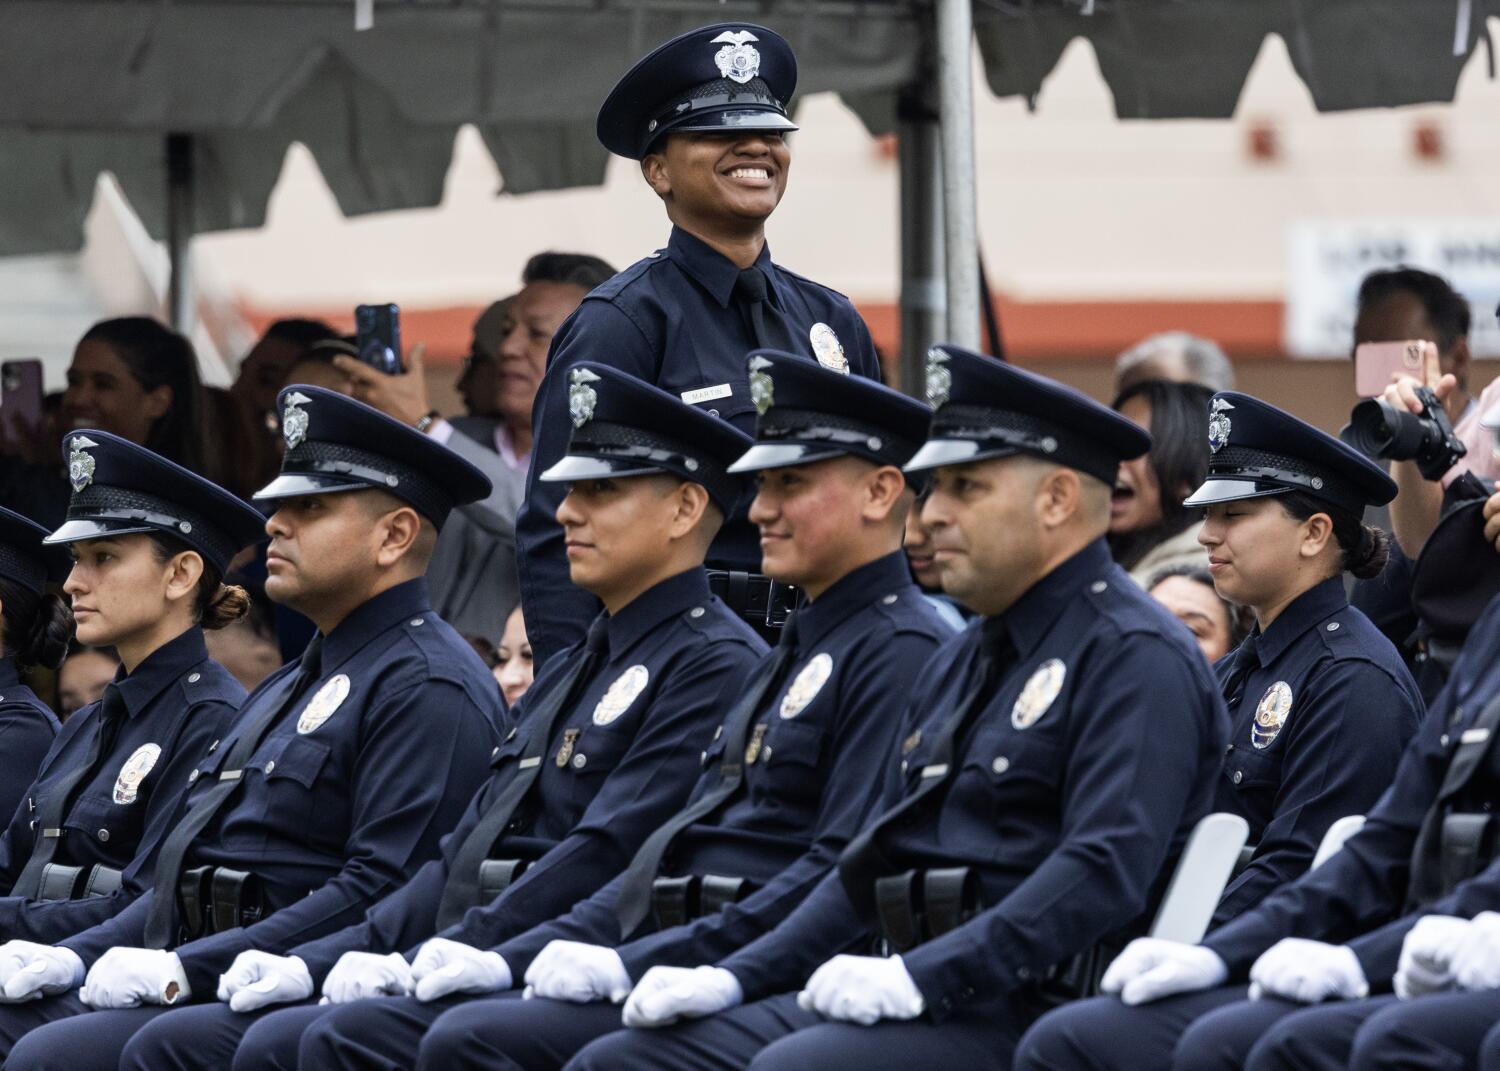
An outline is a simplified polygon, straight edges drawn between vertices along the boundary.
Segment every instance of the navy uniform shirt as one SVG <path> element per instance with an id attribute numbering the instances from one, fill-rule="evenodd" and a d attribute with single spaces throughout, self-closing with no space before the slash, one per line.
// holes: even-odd
<path id="1" fill-rule="evenodd" d="M 766 650 L 764 644 L 743 621 L 709 593 L 705 571 L 697 567 L 658 583 L 607 620 L 608 656 L 570 709 L 556 718 L 537 779 L 489 857 L 535 861 L 498 899 L 474 909 L 441 936 L 482 946 L 555 916 L 594 891 L 621 870 L 650 831 L 677 810 L 695 782 L 700 747 L 747 672 Z M 495 799 L 513 781 L 530 736 L 528 717 L 584 650 L 578 644 L 550 661 L 512 713 L 515 724 L 492 758 L 490 779 L 471 803 L 456 831 L 445 839 L 441 858 L 426 864 L 411 883 L 370 910 L 363 922 L 294 951 L 320 979 L 346 950 L 402 951 L 435 934 L 438 909 L 454 858 Z"/>
<path id="2" fill-rule="evenodd" d="M 796 614 L 796 658 L 785 679 L 749 727 L 743 786 L 719 810 L 679 834 L 662 860 L 663 876 L 706 875 L 747 879 L 760 888 L 714 915 L 657 933 L 649 917 L 639 938 L 619 950 L 634 979 L 655 964 L 696 965 L 733 950 L 777 925 L 829 870 L 879 797 L 879 764 L 895 739 L 908 685 L 950 633 L 911 581 L 902 551 L 856 568 Z M 501 944 L 498 949 L 518 978 L 547 941 L 561 938 L 615 946 L 622 938 L 614 909 L 620 887 L 617 879 L 565 916 Z M 699 781 L 694 798 L 718 787 L 723 741 L 722 725 L 702 756 L 709 773 Z"/>
<path id="3" fill-rule="evenodd" d="M 176 949 L 195 993 L 206 997 L 239 952 L 253 948 L 276 954 L 358 920 L 370 903 L 398 887 L 438 850 L 439 837 L 454 826 L 485 773 L 500 702 L 493 678 L 470 646 L 431 610 L 424 580 L 413 579 L 386 590 L 351 612 L 323 641 L 320 679 L 268 730 L 245 766 L 239 789 L 192 845 L 183 867 L 215 865 L 250 871 L 259 881 L 268 913 L 259 923 L 194 940 Z M 295 662 L 272 675 L 247 700 L 230 732 L 203 756 L 189 780 L 199 787 L 213 785 L 238 732 L 261 716 L 265 704 L 279 704 L 287 679 L 299 671 Z M 148 893 L 119 916 L 63 942 L 90 964 L 111 946 L 140 946 L 153 895 Z"/>
<path id="4" fill-rule="evenodd" d="M 54 713 L 21 681 L 19 672 L 12 659 L 4 658 L 0 660 L 0 815 L 13 814 L 26 797 L 26 788 L 37 775 L 59 732 L 60 724 Z"/>
<path id="5" fill-rule="evenodd" d="M 150 871 L 136 857 L 174 818 L 190 772 L 212 742 L 225 732 L 246 696 L 243 688 L 223 667 L 208 658 L 201 629 L 195 626 L 155 650 L 128 675 L 121 669 L 111 687 L 117 689 L 126 714 L 108 750 L 102 753 L 92 773 L 76 787 L 61 828 L 65 830 L 52 862 L 87 869 L 100 865 L 124 872 L 127 880 L 114 895 L 69 901 L 42 901 L 10 896 L 0 899 L 0 935 L 49 944 L 112 917 L 149 887 Z M 8 892 L 21 874 L 37 843 L 33 822 L 61 780 L 87 759 L 98 726 L 100 703 L 83 706 L 68 719 L 0 843 L 0 882 Z"/>
<path id="6" fill-rule="evenodd" d="M 1038 979 L 1047 968 L 1139 924 L 1161 872 L 1208 806 L 1228 721 L 1209 671 L 1189 634 L 1112 562 L 1104 542 L 1098 539 L 1039 581 L 1002 616 L 1015 651 L 969 731 L 955 744 L 949 783 L 936 808 L 889 827 L 886 852 L 901 868 L 969 867 L 987 907 L 965 924 L 902 955 L 935 1021 L 962 1006 L 988 1001 Z M 869 937 L 836 872 L 775 932 L 719 962 L 737 976 L 749 1001 L 796 988 L 825 960 Z M 974 624 L 939 653 L 915 688 L 909 736 L 883 760 L 899 799 L 920 786 L 934 738 L 971 689 L 983 628 Z"/>
<path id="7" fill-rule="evenodd" d="M 1328 827 L 1343 816 L 1365 813 L 1392 780 L 1404 748 L 1415 733 L 1424 709 L 1419 690 L 1395 648 L 1364 614 L 1349 605 L 1341 577 L 1332 577 L 1308 590 L 1286 607 L 1265 633 L 1254 633 L 1214 667 L 1233 715 L 1231 733 L 1213 809 L 1245 816 L 1256 852 L 1249 866 L 1231 881 L 1215 912 L 1218 925 L 1260 902 L 1270 891 L 1306 872 Z"/>
<path id="8" fill-rule="evenodd" d="M 674 228 L 668 246 L 622 271 L 592 291 L 557 331 L 533 409 L 534 444 L 525 497 L 517 521 L 518 568 L 530 642 L 542 660 L 581 638 L 598 605 L 591 595 L 571 585 L 560 526 L 554 516 L 567 485 L 541 483 L 536 477 L 564 455 L 569 431 L 567 371 L 581 359 L 606 363 L 720 415 L 753 436 L 755 409 L 750 397 L 745 355 L 757 345 L 730 298 L 739 268 L 688 232 Z M 880 365 L 866 327 L 847 297 L 773 264 L 767 245 L 756 262 L 769 279 L 770 299 L 786 319 L 800 354 L 814 356 L 809 333 L 815 324 L 827 324 L 839 340 L 851 374 L 880 379 Z M 760 556 L 756 532 L 745 522 L 743 505 L 721 530 L 708 556 L 709 565 L 759 572 Z"/>
<path id="9" fill-rule="evenodd" d="M 1259 906 L 1209 934 L 1204 943 L 1224 959 L 1233 978 L 1245 978 L 1254 959 L 1281 938 L 1292 936 L 1332 942 L 1347 941 L 1359 957 L 1372 990 L 1390 987 L 1405 934 L 1423 914 L 1472 915 L 1500 904 L 1500 866 L 1493 866 L 1430 905 L 1413 905 L 1406 901 L 1414 844 L 1462 737 L 1500 690 L 1500 599 L 1492 601 L 1473 628 L 1449 678 L 1403 756 L 1392 783 L 1368 814 L 1365 826 L 1322 866 L 1270 895 Z"/>

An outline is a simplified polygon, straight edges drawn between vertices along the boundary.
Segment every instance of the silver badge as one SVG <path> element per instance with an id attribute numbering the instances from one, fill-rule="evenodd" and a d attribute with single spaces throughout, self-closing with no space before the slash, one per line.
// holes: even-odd
<path id="1" fill-rule="evenodd" d="M 746 83 L 758 75 L 760 57 L 758 50 L 747 42 L 759 40 L 750 31 L 726 31 L 714 38 L 711 43 L 724 45 L 716 53 L 714 59 L 721 76 L 741 84 Z"/>
<path id="2" fill-rule="evenodd" d="M 1059 659 L 1054 658 L 1046 661 L 1029 677 L 1013 706 L 1010 720 L 1016 730 L 1027 730 L 1045 714 L 1061 691 L 1066 675 L 1066 665 Z"/>
<path id="3" fill-rule="evenodd" d="M 310 404 L 312 399 L 300 392 L 294 392 L 286 397 L 282 419 L 282 428 L 285 441 L 289 449 L 295 449 L 305 439 L 309 425 L 309 415 L 300 406 Z"/>
<path id="4" fill-rule="evenodd" d="M 75 493 L 80 492 L 92 482 L 97 462 L 84 450 L 99 445 L 85 436 L 76 436 L 69 441 L 70 452 L 68 460 L 69 480 Z"/>
<path id="5" fill-rule="evenodd" d="M 592 720 L 595 725 L 606 726 L 618 719 L 631 705 L 645 688 L 649 680 L 649 669 L 644 665 L 638 664 L 630 667 L 611 683 L 593 711 Z"/>
<path id="6" fill-rule="evenodd" d="M 155 743 L 147 743 L 136 749 L 122 766 L 113 789 L 112 800 L 117 805 L 127 805 L 135 802 L 141 784 L 153 769 L 161 754 L 161 747 Z"/>
<path id="7" fill-rule="evenodd" d="M 1231 421 L 1224 411 L 1231 410 L 1235 407 L 1225 399 L 1215 397 L 1212 402 L 1211 413 L 1209 424 L 1209 441 L 1211 452 L 1215 453 L 1228 443 L 1231 430 Z"/>
<path id="8" fill-rule="evenodd" d="M 849 365 L 842 345 L 833 329 L 825 323 L 817 322 L 810 328 L 810 342 L 814 355 L 820 364 L 829 369 L 847 375 L 849 371 Z"/>
<path id="9" fill-rule="evenodd" d="M 598 399 L 597 392 L 588 384 L 600 381 L 600 377 L 587 369 L 575 368 L 570 373 L 570 383 L 568 399 L 570 417 L 575 428 L 580 428 L 593 417 Z"/>
<path id="10" fill-rule="evenodd" d="M 302 711 L 297 724 L 297 732 L 304 735 L 313 732 L 327 721 L 336 711 L 347 697 L 350 690 L 350 677 L 341 673 L 332 678 L 321 687 Z"/>
<path id="11" fill-rule="evenodd" d="M 952 374 L 947 365 L 951 355 L 937 347 L 928 350 L 925 377 L 925 394 L 929 405 L 936 410 L 948 401 L 952 383 Z"/>
<path id="12" fill-rule="evenodd" d="M 751 399 L 758 413 L 764 415 L 774 403 L 774 382 L 766 370 L 773 367 L 773 363 L 768 359 L 758 356 L 751 358 L 749 365 L 749 379 Z"/>
<path id="13" fill-rule="evenodd" d="M 830 677 L 833 667 L 832 656 L 825 652 L 815 655 L 798 674 L 783 697 L 779 712 L 781 719 L 791 719 L 801 713 L 817 696 Z"/>
<path id="14" fill-rule="evenodd" d="M 1255 718 L 1251 727 L 1251 742 L 1256 749 L 1264 749 L 1270 746 L 1284 725 L 1291 711 L 1293 696 L 1290 686 L 1284 681 L 1277 681 L 1268 688 L 1257 705 Z"/>

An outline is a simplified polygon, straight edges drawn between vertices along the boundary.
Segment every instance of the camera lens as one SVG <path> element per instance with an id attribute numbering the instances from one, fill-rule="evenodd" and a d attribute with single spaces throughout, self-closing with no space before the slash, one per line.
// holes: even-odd
<path id="1" fill-rule="evenodd" d="M 1346 443 L 1374 459 L 1408 460 L 1416 458 L 1428 444 L 1433 429 L 1429 422 L 1414 414 L 1397 409 L 1382 399 L 1368 399 L 1357 404 L 1351 413 L 1350 423 L 1341 431 L 1340 436 Z"/>

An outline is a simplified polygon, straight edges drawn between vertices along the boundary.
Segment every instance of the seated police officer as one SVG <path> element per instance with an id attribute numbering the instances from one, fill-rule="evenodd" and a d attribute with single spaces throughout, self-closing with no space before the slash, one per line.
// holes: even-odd
<path id="1" fill-rule="evenodd" d="M 370 910 L 361 922 L 280 956 L 244 951 L 219 982 L 221 1004 L 192 1008 L 156 1021 L 131 1040 L 121 1063 L 126 1067 L 216 1067 L 228 1062 L 259 1007 L 309 999 L 319 981 L 328 1000 L 273 1017 L 264 1029 L 296 1035 L 321 1014 L 353 999 L 379 994 L 407 995 L 457 974 L 456 989 L 480 981 L 504 987 L 503 966 L 479 947 L 558 915 L 617 875 L 651 830 L 681 807 L 698 775 L 700 750 L 746 673 L 767 650 L 750 628 L 710 594 L 701 561 L 723 517 L 741 493 L 743 480 L 725 471 L 751 442 L 731 426 L 614 369 L 582 363 L 573 370 L 574 427 L 568 453 L 546 476 L 570 485 L 559 508 L 575 582 L 599 597 L 606 608 L 590 629 L 589 638 L 549 661 L 512 715 L 515 724 L 491 759 L 492 774 L 443 848 L 410 882 Z M 401 954 L 438 933 L 412 964 Z"/>
<path id="2" fill-rule="evenodd" d="M 594 1069 L 845 1068 L 1004 1066 L 1017 1036 L 1044 1005 L 1063 965 L 1136 924 L 1148 907 L 1157 875 L 1206 806 L 1224 735 L 1224 711 L 1192 637 L 1112 563 L 1104 542 L 1114 475 L 1121 460 L 1145 452 L 1150 438 L 1132 423 L 1068 389 L 969 351 L 940 346 L 929 356 L 928 397 L 936 407 L 927 443 L 906 468 L 937 473 L 921 516 L 931 529 L 944 589 L 984 616 L 928 662 L 908 693 L 910 717 L 879 762 L 889 808 L 858 834 L 831 873 L 775 929 L 737 950 L 720 945 L 715 966 L 657 966 L 638 979 L 622 1010 L 625 1026 L 583 1048 L 568 1067 Z M 876 948 L 875 930 L 889 958 L 838 954 Z M 716 1012 L 724 1013 L 669 1029 L 649 1029 Z"/>
<path id="3" fill-rule="evenodd" d="M 0 1008 L 0 1039 L 8 1067 L 114 1068 L 127 1037 L 171 1004 L 212 999 L 219 974 L 247 947 L 278 953 L 356 921 L 371 901 L 397 888 L 431 857 L 483 777 L 500 705 L 492 677 L 466 642 L 430 612 L 422 574 L 439 526 L 453 506 L 483 496 L 488 481 L 429 438 L 337 393 L 303 385 L 288 387 L 280 396 L 286 449 L 281 474 L 257 496 L 277 504 L 269 521 L 267 594 L 311 618 L 319 630 L 299 661 L 271 676 L 246 702 L 230 730 L 201 755 L 179 815 L 157 844 L 151 890 L 119 915 L 62 942 L 0 956 L 7 998 L 30 1001 Z M 93 1008 L 86 1024 L 66 1021 Z"/>
<path id="4" fill-rule="evenodd" d="M 1390 783 L 1424 711 L 1417 688 L 1396 648 L 1346 599 L 1341 571 L 1378 575 L 1384 563 L 1385 535 L 1359 521 L 1366 506 L 1387 503 L 1396 487 L 1382 469 L 1343 443 L 1259 399 L 1225 391 L 1212 399 L 1209 475 L 1186 503 L 1208 511 L 1201 535 L 1219 594 L 1253 610 L 1258 626 L 1236 652 L 1216 665 L 1225 697 L 1237 714 L 1218 784 L 1215 809 L 1245 816 L 1257 846 L 1247 866 L 1231 880 L 1215 912 L 1213 926 L 1225 924 L 1307 870 L 1325 832 L 1339 817 L 1366 812 Z M 1138 1018 L 1115 998 L 1106 997 L 1053 1011 L 1030 1031 L 1016 1062 L 1024 1068 L 1143 1067 L 1168 1063 L 1176 1033 L 1169 1029 L 1147 1035 L 1131 1032 L 1129 1045 L 1116 1042 L 1120 1024 Z"/>
<path id="5" fill-rule="evenodd" d="M 796 58 L 785 39 L 763 26 L 725 22 L 693 30 L 664 43 L 632 66 L 598 111 L 597 138 L 614 154 L 639 162 L 643 178 L 661 200 L 672 226 L 668 244 L 594 289 L 557 332 L 536 402 L 533 459 L 516 530 L 520 585 L 530 641 L 541 660 L 580 637 L 593 614 L 591 597 L 568 583 L 563 534 L 552 516 L 561 493 L 537 478 L 565 451 L 570 369 L 579 360 L 604 362 L 650 382 L 751 432 L 755 414 L 742 355 L 756 347 L 801 353 L 834 370 L 879 379 L 880 365 L 866 327 L 848 298 L 773 263 L 764 228 L 786 189 L 790 164 L 788 107 L 797 82 Z M 716 591 L 759 625 L 766 623 L 768 587 L 756 573 L 761 551 L 741 505 L 732 514 L 708 556 Z"/>
<path id="6" fill-rule="evenodd" d="M 64 525 L 49 535 L 27 522 L 14 521 L 0 567 L 13 575 L 28 562 L 34 601 L 42 598 L 41 543 L 68 545 L 75 559 L 64 587 L 76 610 L 78 639 L 94 647 L 114 647 L 122 663 L 102 699 L 71 716 L 0 842 L 0 937 L 49 944 L 110 918 L 151 887 L 151 855 L 140 850 L 172 822 L 189 773 L 211 743 L 226 731 L 246 692 L 206 651 L 202 629 L 222 627 L 242 615 L 249 604 L 243 590 L 224 586 L 220 579 L 235 552 L 263 537 L 264 518 L 229 492 L 136 444 L 97 430 L 72 432 L 62 444 L 73 487 Z M 22 530 L 32 535 L 30 549 L 16 546 Z M 67 642 L 66 615 L 59 641 Z M 15 956 L 25 945 L 5 946 Z"/>
<path id="7" fill-rule="evenodd" d="M 453 1003 L 439 1000 L 467 979 L 455 979 L 418 989 L 417 999 L 346 1006 L 308 1031 L 301 1041 L 300 1066 L 310 1068 L 518 1064 L 528 1067 L 558 1066 L 589 1039 L 620 1027 L 617 999 L 651 965 L 727 952 L 776 924 L 827 873 L 879 793 L 874 764 L 894 739 L 904 683 L 926 664 L 947 632 L 910 580 L 901 550 L 903 522 L 913 497 L 898 466 L 914 453 L 926 424 L 927 407 L 873 382 L 848 377 L 791 354 L 759 350 L 748 360 L 759 416 L 756 443 L 732 468 L 758 475 L 759 489 L 749 513 L 762 532 L 765 574 L 802 588 L 810 601 L 784 627 L 778 647 L 720 709 L 720 728 L 702 739 L 704 772 L 686 807 L 652 833 L 621 876 L 560 918 L 519 936 L 498 934 L 490 941 L 508 984 L 464 985 L 469 992 L 504 990 L 525 980 L 540 995 L 595 1003 L 519 999 L 519 989 L 451 1011 L 463 1021 L 423 1034 Z M 290 1059 L 256 1048 L 252 1031 L 237 1057 L 246 1065 L 290 1065 Z"/>

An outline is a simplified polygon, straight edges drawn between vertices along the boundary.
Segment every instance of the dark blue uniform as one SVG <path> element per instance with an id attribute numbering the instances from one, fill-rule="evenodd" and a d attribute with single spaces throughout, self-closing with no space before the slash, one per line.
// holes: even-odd
<path id="1" fill-rule="evenodd" d="M 52 863 L 81 869 L 84 881 L 97 865 L 122 873 L 123 885 L 110 895 L 68 899 L 37 899 L 13 894 L 16 882 L 39 843 L 36 817 L 65 778 L 87 759 L 101 716 L 100 702 L 81 708 L 67 721 L 0 842 L 0 885 L 11 894 L 0 899 L 0 936 L 50 944 L 112 917 L 150 887 L 150 856 L 136 853 L 157 838 L 174 818 L 190 772 L 209 746 L 223 735 L 246 696 L 243 687 L 222 667 L 208 658 L 201 630 L 195 626 L 151 653 L 128 676 L 121 668 L 112 686 L 123 705 L 123 717 L 109 748 L 100 754 L 91 773 L 74 787 Z"/>
<path id="2" fill-rule="evenodd" d="M 26 787 L 36 778 L 60 730 L 60 724 L 54 713 L 21 681 L 19 672 L 12 659 L 4 658 L 0 660 L 0 814 L 11 813 L 27 798 Z"/>

